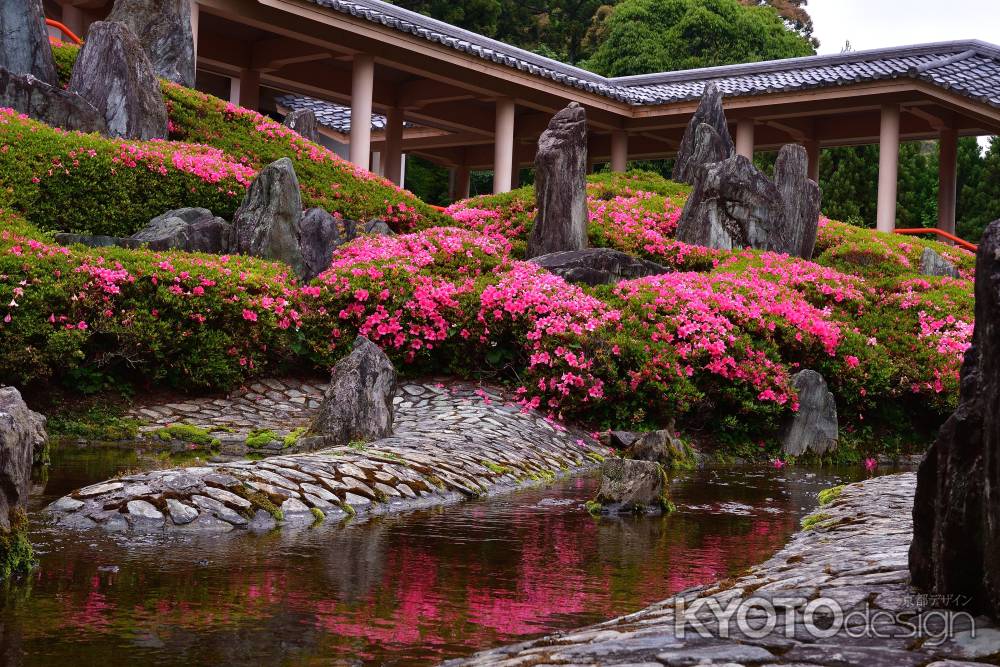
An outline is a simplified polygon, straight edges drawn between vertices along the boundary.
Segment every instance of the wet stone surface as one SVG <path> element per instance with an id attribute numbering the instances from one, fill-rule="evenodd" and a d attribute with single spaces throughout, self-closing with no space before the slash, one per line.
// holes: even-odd
<path id="1" fill-rule="evenodd" d="M 935 600 L 910 587 L 906 556 L 912 535 L 911 511 L 917 478 L 910 473 L 873 479 L 846 487 L 838 497 L 812 515 L 813 528 L 799 532 L 786 547 L 769 560 L 737 578 L 686 591 L 636 613 L 590 627 L 484 652 L 444 664 L 510 666 L 603 664 L 608 665 L 784 665 L 892 667 L 947 667 L 1000 664 L 1000 632 L 985 619 L 964 614 L 950 616 L 950 633 L 946 631 L 943 610 L 934 609 Z M 834 601 L 843 614 L 834 634 L 834 612 L 816 600 Z M 713 603 L 720 609 L 733 611 L 731 623 L 721 623 L 710 608 Z M 774 631 L 758 632 L 767 624 L 768 604 L 776 610 Z M 826 636 L 817 636 L 809 630 L 819 627 Z M 750 626 L 736 622 L 742 612 Z M 924 628 L 918 637 L 908 625 Z M 705 629 L 701 633 L 693 618 Z"/>
<path id="2" fill-rule="evenodd" d="M 63 526 L 123 531 L 269 529 L 282 524 L 304 524 L 362 514 L 411 509 L 500 492 L 548 480 L 564 473 L 593 466 L 604 448 L 587 435 L 505 402 L 499 393 L 470 386 L 435 384 L 401 384 L 396 397 L 394 435 L 374 442 L 303 453 L 274 456 L 261 460 L 224 462 L 128 475 L 80 489 L 52 503 L 46 510 Z M 211 414 L 254 403 L 263 407 L 244 421 L 256 428 L 288 428 L 308 423 L 322 387 L 302 384 L 295 388 L 272 380 L 261 384 L 287 399 L 303 396 L 304 402 L 268 398 L 274 405 L 255 399 L 256 389 L 228 401 L 228 407 L 212 400 L 164 406 L 163 423 L 173 423 L 178 413 L 186 415 L 188 424 L 204 427 L 226 417 Z"/>

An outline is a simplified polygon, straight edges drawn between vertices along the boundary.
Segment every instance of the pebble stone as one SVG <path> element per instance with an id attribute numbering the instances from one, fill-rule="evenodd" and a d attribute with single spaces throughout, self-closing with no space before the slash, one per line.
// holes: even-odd
<path id="1" fill-rule="evenodd" d="M 436 383 L 404 384 L 397 390 L 393 435 L 366 444 L 273 456 L 255 461 L 221 461 L 199 466 L 146 472 L 86 487 L 54 502 L 47 509 L 63 526 L 88 528 L 95 525 L 110 530 L 130 529 L 117 520 L 122 514 L 158 516 L 163 529 L 223 531 L 235 528 L 265 530 L 275 525 L 311 523 L 322 515 L 339 516 L 419 508 L 534 485 L 556 476 L 595 466 L 606 450 L 590 436 L 509 404 L 498 390 L 459 383 Z M 301 409 L 291 398 L 323 394 L 321 385 L 283 380 L 267 380 L 234 398 L 195 400 L 137 408 L 161 415 L 161 423 L 172 423 L 182 411 L 189 423 L 206 428 L 225 419 L 206 416 L 209 411 L 246 414 L 257 427 L 288 431 L 309 420 L 316 409 Z M 269 392 L 281 393 L 287 402 L 262 398 Z M 263 406 L 265 400 L 277 405 Z"/>
<path id="2" fill-rule="evenodd" d="M 450 667 L 494 665 L 665 665 L 796 666 L 827 667 L 968 667 L 1000 664 L 1000 631 L 982 617 L 975 618 L 975 631 L 956 620 L 953 634 L 939 642 L 913 636 L 905 622 L 940 617 L 933 598 L 910 587 L 906 556 L 912 536 L 912 508 L 917 476 L 908 473 L 876 478 L 846 487 L 834 501 L 818 509 L 813 519 L 821 519 L 817 526 L 800 532 L 771 559 L 736 578 L 687 590 L 638 612 L 592 626 L 492 650 L 444 663 Z M 816 637 L 805 624 L 805 610 L 818 598 L 836 600 L 844 614 L 866 610 L 881 614 L 875 632 L 857 633 L 865 629 L 861 622 L 843 623 L 832 636 Z M 723 625 L 708 611 L 710 602 L 723 609 L 747 603 L 747 618 L 760 620 L 746 632 L 733 624 Z M 767 620 L 762 611 L 755 615 L 752 605 L 770 601 L 778 611 L 775 630 L 760 637 L 753 631 Z M 694 615 L 706 630 L 704 637 L 690 624 L 676 623 L 676 615 L 701 603 L 702 608 Z"/>

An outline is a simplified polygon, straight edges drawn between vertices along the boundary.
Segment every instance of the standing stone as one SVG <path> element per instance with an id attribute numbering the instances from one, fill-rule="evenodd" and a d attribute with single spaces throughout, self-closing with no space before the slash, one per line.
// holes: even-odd
<path id="1" fill-rule="evenodd" d="M 629 513 L 640 514 L 661 512 L 668 504 L 665 472 L 658 463 L 647 461 L 619 458 L 607 458 L 602 466 L 601 475 L 601 485 L 595 501 L 600 505 L 602 512 L 612 514 Z"/>
<path id="2" fill-rule="evenodd" d="M 302 204 L 299 185 L 291 159 L 281 158 L 264 168 L 250 186 L 244 200 L 234 215 L 234 222 L 237 252 L 247 255 L 287 263 L 299 277 L 306 275 L 306 265 L 299 243 L 299 232 L 302 215 Z"/>
<path id="3" fill-rule="evenodd" d="M 534 227 L 528 242 L 527 258 L 555 252 L 584 249 L 587 245 L 586 173 L 587 165 L 587 127 L 585 110 L 578 103 L 572 102 L 552 118 L 547 129 L 541 135 L 535 160 L 535 189 L 537 212 Z"/>
<path id="4" fill-rule="evenodd" d="M 921 258 L 920 273 L 929 276 L 959 278 L 960 275 L 954 264 L 947 260 L 934 250 L 928 247 L 924 249 Z"/>
<path id="5" fill-rule="evenodd" d="M 324 437 L 327 445 L 345 445 L 353 441 L 369 441 L 387 437 L 392 433 L 393 421 L 393 402 L 397 378 L 396 372 L 390 360 L 380 348 L 365 337 L 359 336 L 355 342 L 353 351 L 334 366 L 330 382 L 318 415 L 313 422 L 308 435 Z"/>
<path id="6" fill-rule="evenodd" d="M 88 101 L 79 95 L 44 82 L 30 75 L 17 75 L 0 66 L 0 107 L 7 107 L 51 126 L 73 131 L 106 133 L 106 124 L 102 114 Z"/>
<path id="7" fill-rule="evenodd" d="M 221 254 L 229 251 L 233 243 L 233 227 L 223 219 L 215 216 L 209 210 L 202 208 L 184 208 L 169 211 L 152 219 L 148 225 L 127 240 L 144 245 L 155 251 L 176 250 Z"/>
<path id="8" fill-rule="evenodd" d="M 162 96 L 159 81 L 153 71 L 152 66 L 139 41 L 124 24 L 112 22 L 98 22 L 91 25 L 84 45 L 81 49 L 70 80 L 69 89 L 87 99 L 104 117 L 110 136 L 145 140 L 168 137 L 167 109 Z"/>
<path id="9" fill-rule="evenodd" d="M 343 241 L 340 235 L 338 222 L 332 215 L 322 208 L 313 208 L 306 210 L 300 223 L 299 236 L 299 243 L 305 267 L 303 279 L 307 281 L 315 277 L 327 269 L 331 264 L 333 252 Z"/>
<path id="10" fill-rule="evenodd" d="M 30 75 L 43 82 L 54 86 L 58 83 L 58 79 L 44 18 L 43 0 L 6 0 L 0 3 L 0 66 L 15 74 Z"/>
<path id="11" fill-rule="evenodd" d="M 692 192 L 686 203 L 677 229 L 676 238 L 684 243 L 726 250 L 749 248 L 782 252 L 788 237 L 784 201 L 777 187 L 745 157 L 736 155 L 726 160 L 701 167 Z"/>
<path id="12" fill-rule="evenodd" d="M 310 108 L 290 111 L 283 120 L 284 125 L 295 131 L 307 140 L 318 143 L 319 141 L 319 126 L 314 112 Z"/>
<path id="13" fill-rule="evenodd" d="M 714 83 L 708 83 L 705 88 L 698 108 L 689 122 L 681 143 L 675 163 L 672 177 L 674 181 L 694 184 L 700 166 L 730 158 L 735 153 L 735 147 L 729 131 L 722 101 L 724 96 Z M 709 126 L 715 133 L 699 129 L 702 124 Z"/>
<path id="14" fill-rule="evenodd" d="M 1000 617 L 1000 453 L 1000 221 L 995 221 L 986 229 L 977 256 L 975 291 L 975 327 L 972 347 L 967 351 L 961 371 L 960 401 L 957 410 L 946 422 L 920 466 L 913 512 L 914 535 L 909 554 L 910 571 L 915 585 L 947 600 L 962 596 L 971 601 L 962 610 Z"/>
<path id="15" fill-rule="evenodd" d="M 25 511 L 28 497 L 32 464 L 35 450 L 44 447 L 47 441 L 44 417 L 30 410 L 23 401 L 18 391 L 12 387 L 0 387 L 0 573 L 8 574 L 29 569 L 33 561 L 33 553 L 27 538 L 27 519 Z"/>
<path id="16" fill-rule="evenodd" d="M 123 23 L 137 36 L 147 55 L 157 76 L 189 88 L 195 87 L 195 48 L 191 20 L 191 9 L 190 0 L 115 0 L 114 7 L 106 20 Z"/>
<path id="17" fill-rule="evenodd" d="M 627 450 L 627 455 L 634 459 L 658 463 L 666 469 L 687 468 L 694 466 L 696 462 L 695 455 L 691 447 L 669 429 L 663 429 L 642 434 Z"/>
<path id="18" fill-rule="evenodd" d="M 814 252 L 821 205 L 821 193 L 818 184 L 808 178 L 808 155 L 804 147 L 790 143 L 780 150 L 775 166 L 774 181 L 783 199 L 788 233 L 785 246 L 782 252 L 808 260 L 812 258 Z"/>
<path id="19" fill-rule="evenodd" d="M 836 449 L 839 439 L 839 426 L 836 403 L 833 395 L 828 389 L 826 381 L 818 372 L 811 370 L 803 370 L 792 376 L 792 384 L 798 393 L 799 409 L 792 417 L 784 430 L 782 441 L 782 453 L 787 456 L 800 456 L 807 453 L 822 455 Z"/>

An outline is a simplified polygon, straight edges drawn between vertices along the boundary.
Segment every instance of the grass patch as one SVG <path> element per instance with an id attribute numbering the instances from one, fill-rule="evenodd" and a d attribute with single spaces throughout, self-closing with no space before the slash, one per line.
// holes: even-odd
<path id="1" fill-rule="evenodd" d="M 212 436 L 210 431 L 194 425 L 179 423 L 164 427 L 152 432 L 152 436 L 164 441 L 178 440 L 204 446 L 215 447 L 221 445 L 220 441 Z"/>
<path id="2" fill-rule="evenodd" d="M 804 518 L 801 523 L 803 530 L 812 530 L 820 526 L 825 522 L 833 518 L 830 514 L 819 512 L 810 515 Z"/>
<path id="3" fill-rule="evenodd" d="M 246 445 L 252 449 L 258 449 L 268 446 L 272 441 L 281 440 L 277 433 L 270 429 L 254 429 L 249 432 L 246 439 Z"/>
<path id="4" fill-rule="evenodd" d="M 818 498 L 820 506 L 828 505 L 838 498 L 842 493 L 846 485 L 840 485 L 820 491 Z"/>
<path id="5" fill-rule="evenodd" d="M 93 441 L 107 442 L 137 439 L 140 424 L 139 420 L 123 416 L 121 411 L 111 408 L 92 406 L 84 411 L 78 412 L 52 414 L 48 417 L 47 428 L 50 435 L 57 438 L 77 438 Z"/>

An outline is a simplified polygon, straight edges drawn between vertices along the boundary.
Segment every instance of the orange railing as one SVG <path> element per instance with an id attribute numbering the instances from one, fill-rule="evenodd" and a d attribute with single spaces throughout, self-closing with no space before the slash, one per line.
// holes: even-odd
<path id="1" fill-rule="evenodd" d="M 975 253 L 978 251 L 978 246 L 943 230 L 935 228 L 910 228 L 906 229 L 896 229 L 894 233 L 904 235 L 920 235 L 931 234 L 936 235 L 951 242 L 960 247 Z"/>
<path id="2" fill-rule="evenodd" d="M 63 24 L 57 21 L 50 19 L 46 19 L 46 25 L 47 25 L 60 31 L 63 35 L 69 41 L 77 45 L 82 45 L 82 40 L 68 28 Z M 50 36 L 50 41 L 57 44 L 61 44 L 64 40 Z"/>

